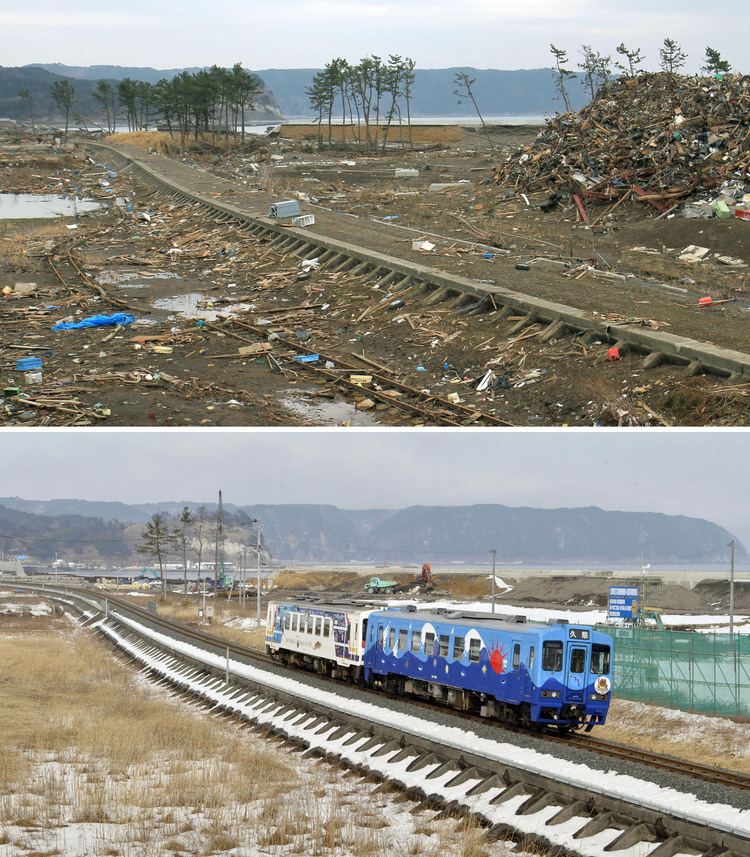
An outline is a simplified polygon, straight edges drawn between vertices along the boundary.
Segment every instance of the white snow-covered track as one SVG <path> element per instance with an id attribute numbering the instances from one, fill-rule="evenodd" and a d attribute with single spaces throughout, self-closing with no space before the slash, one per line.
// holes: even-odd
<path id="1" fill-rule="evenodd" d="M 34 587 L 35 591 L 66 605 L 154 676 L 216 707 L 357 769 L 395 782 L 410 794 L 476 815 L 500 834 L 532 838 L 560 853 L 594 857 L 680 857 L 684 855 L 711 857 L 747 857 L 750 853 L 750 810 L 704 802 L 694 795 L 614 772 L 604 773 L 543 753 L 488 739 L 472 732 L 470 723 L 464 731 L 371 703 L 354 700 L 260 665 L 253 654 L 104 594 Z"/>

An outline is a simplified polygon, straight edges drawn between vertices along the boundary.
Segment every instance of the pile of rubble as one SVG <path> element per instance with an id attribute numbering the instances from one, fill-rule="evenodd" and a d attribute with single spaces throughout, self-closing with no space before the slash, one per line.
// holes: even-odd
<path id="1" fill-rule="evenodd" d="M 750 213 L 750 197 L 746 196 L 745 184 L 750 185 L 750 76 L 689 77 L 662 73 L 620 79 L 604 86 L 596 100 L 577 114 L 562 114 L 551 120 L 532 146 L 517 151 L 493 173 L 496 184 L 520 191 L 551 191 L 550 208 L 568 193 L 594 203 L 623 202 L 635 196 L 664 212 L 713 189 L 723 188 L 719 213 L 704 207 L 702 216 L 732 216 L 735 208 Z M 714 200 L 709 197 L 706 204 L 712 208 Z"/>

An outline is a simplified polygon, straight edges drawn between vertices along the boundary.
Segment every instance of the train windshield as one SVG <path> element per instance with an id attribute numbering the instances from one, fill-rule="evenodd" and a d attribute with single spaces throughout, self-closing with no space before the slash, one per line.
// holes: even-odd
<path id="1" fill-rule="evenodd" d="M 563 660 L 563 646 L 561 641 L 548 641 L 543 644 L 542 655 L 542 670 L 550 672 L 558 672 L 562 670 Z"/>
<path id="2" fill-rule="evenodd" d="M 585 672 L 586 653 L 586 649 L 576 647 L 571 650 L 570 659 L 570 672 L 578 674 Z"/>
<path id="3" fill-rule="evenodd" d="M 610 673 L 610 647 L 605 645 L 597 644 L 592 645 L 591 664 L 591 673 L 599 675 Z"/>

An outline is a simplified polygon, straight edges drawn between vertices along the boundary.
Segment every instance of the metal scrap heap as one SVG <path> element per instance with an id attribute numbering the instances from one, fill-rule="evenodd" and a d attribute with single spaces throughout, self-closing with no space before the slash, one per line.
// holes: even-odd
<path id="1" fill-rule="evenodd" d="M 520 191 L 548 191 L 576 195 L 591 202 L 623 201 L 632 194 L 662 210 L 732 180 L 745 183 L 750 177 L 750 76 L 689 77 L 665 73 L 620 78 L 604 86 L 594 101 L 579 113 L 564 113 L 552 119 L 533 145 L 517 151 L 493 173 L 496 184 Z"/>

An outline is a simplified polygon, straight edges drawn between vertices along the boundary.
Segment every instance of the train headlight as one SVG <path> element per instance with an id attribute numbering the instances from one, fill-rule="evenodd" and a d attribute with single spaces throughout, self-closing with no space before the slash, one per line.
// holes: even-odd
<path id="1" fill-rule="evenodd" d="M 594 686 L 597 693 L 601 695 L 604 695 L 610 692 L 611 687 L 611 683 L 609 678 L 605 676 L 601 676 L 597 678 Z"/>
<path id="2" fill-rule="evenodd" d="M 545 698 L 560 698 L 560 692 L 552 690 L 542 690 L 541 696 Z"/>

